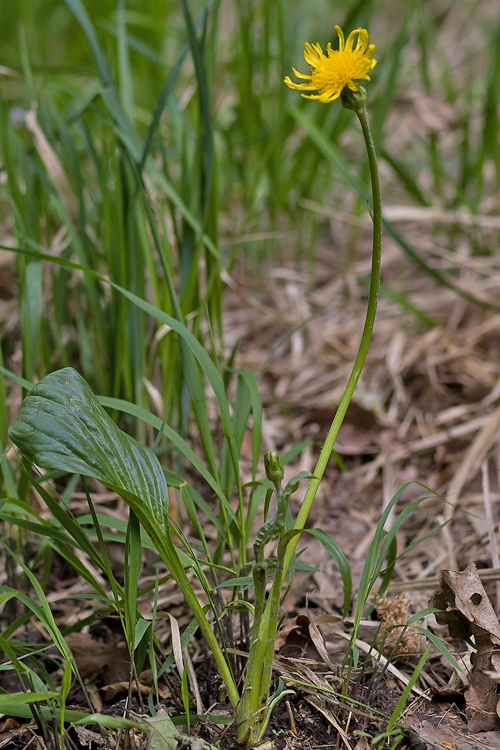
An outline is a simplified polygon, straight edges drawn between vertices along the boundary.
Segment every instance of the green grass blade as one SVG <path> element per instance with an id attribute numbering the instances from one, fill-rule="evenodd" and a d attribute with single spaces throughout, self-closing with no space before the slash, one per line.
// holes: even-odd
<path id="1" fill-rule="evenodd" d="M 372 541 L 368 550 L 359 585 L 354 612 L 354 634 L 356 634 L 362 615 L 363 610 L 366 605 L 371 592 L 381 572 L 394 540 L 396 533 L 408 516 L 425 498 L 421 498 L 411 503 L 402 510 L 387 533 L 384 528 L 390 513 L 404 491 L 411 483 L 405 483 L 395 494 L 384 510 L 378 523 Z"/>
<path id="2" fill-rule="evenodd" d="M 210 105 L 201 48 L 197 38 L 192 18 L 186 0 L 181 0 L 180 4 L 185 18 L 188 40 L 196 74 L 201 120 L 201 147 L 203 162 L 202 184 L 203 188 L 202 201 L 202 209 L 209 204 L 209 192 L 211 188 L 213 163 L 213 144 Z"/>
<path id="3" fill-rule="evenodd" d="M 351 603 L 352 589 L 352 580 L 350 564 L 345 554 L 339 544 L 330 534 L 323 530 L 317 529 L 307 529 L 307 532 L 319 540 L 335 561 L 341 575 L 344 589 L 344 598 L 343 613 L 346 617 Z"/>
<path id="4" fill-rule="evenodd" d="M 410 679 L 399 697 L 395 707 L 387 725 L 387 731 L 389 732 L 395 725 L 399 719 L 405 707 L 411 692 L 411 691 L 424 667 L 430 654 L 431 648 L 429 645 L 416 666 Z"/>
<path id="5" fill-rule="evenodd" d="M 34 601 L 31 597 L 21 592 L 6 586 L 2 586 L 1 590 L 5 592 L 14 592 L 14 595 L 27 606 L 46 628 L 63 658 L 67 661 L 71 658 L 69 650 L 52 614 L 51 608 L 47 600 L 40 584 L 34 575 L 19 557 L 4 543 L 2 543 L 8 554 L 12 556 L 29 580 L 39 600 L 39 604 Z"/>
<path id="6" fill-rule="evenodd" d="M 42 701 L 48 701 L 59 698 L 59 694 L 56 692 L 25 692 L 21 693 L 11 693 L 4 695 L 0 693 L 0 712 L 12 715 L 20 715 L 15 712 L 17 707 L 30 703 Z M 14 711 L 10 710 L 14 707 Z M 31 715 L 27 714 L 27 718 Z"/>
<path id="7" fill-rule="evenodd" d="M 453 656 L 444 642 L 436 635 L 427 629 L 419 626 L 414 626 L 418 631 L 422 633 L 425 637 L 429 639 L 442 655 L 443 655 L 453 668 L 462 673 L 465 670 L 459 664 Z"/>
<path id="8" fill-rule="evenodd" d="M 127 527 L 127 533 L 125 547 L 124 582 L 125 628 L 125 632 L 130 652 L 133 653 L 135 640 L 137 617 L 137 595 L 138 591 L 137 587 L 142 561 L 142 550 L 139 520 L 136 514 L 131 510 Z"/>
<path id="9" fill-rule="evenodd" d="M 106 592 L 92 574 L 81 562 L 78 556 L 69 546 L 74 545 L 78 549 L 82 549 L 77 544 L 70 539 L 62 532 L 50 526 L 49 522 L 35 523 L 10 514 L 2 512 L 0 515 L 0 519 L 8 523 L 15 524 L 17 527 L 26 529 L 43 538 L 44 537 L 50 539 L 51 545 L 58 554 L 69 563 L 75 572 L 94 589 L 99 596 L 108 598 Z"/>
<path id="10" fill-rule="evenodd" d="M 123 103 L 124 109 L 131 121 L 134 119 L 135 111 L 132 70 L 128 53 L 128 44 L 125 11 L 125 0 L 118 0 L 117 13 L 118 64 L 118 68 L 120 91 L 120 98 Z"/>

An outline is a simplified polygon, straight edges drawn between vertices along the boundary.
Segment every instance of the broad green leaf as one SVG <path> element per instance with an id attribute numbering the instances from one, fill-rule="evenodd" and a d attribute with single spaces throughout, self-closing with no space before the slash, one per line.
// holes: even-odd
<path id="1" fill-rule="evenodd" d="M 78 473 L 95 478 L 124 497 L 140 518 L 147 531 L 154 527 L 168 533 L 168 488 L 161 466 L 153 453 L 117 427 L 111 418 L 100 405 L 86 381 L 72 368 L 65 368 L 48 375 L 35 385 L 25 399 L 21 411 L 9 431 L 10 438 L 26 456 L 43 468 L 64 470 L 69 473 Z"/>
<path id="2" fill-rule="evenodd" d="M 221 672 L 233 706 L 238 703 L 239 697 L 234 680 L 209 623 L 181 563 L 180 551 L 174 546 L 170 536 L 170 526 L 168 516 L 168 487 L 161 466 L 153 452 L 119 429 L 102 407 L 86 382 L 73 368 L 65 368 L 48 375 L 35 385 L 25 399 L 19 414 L 9 431 L 10 438 L 28 458 L 43 468 L 54 469 L 91 476 L 118 493 L 129 505 L 152 540 L 180 588 L 207 640 Z"/>

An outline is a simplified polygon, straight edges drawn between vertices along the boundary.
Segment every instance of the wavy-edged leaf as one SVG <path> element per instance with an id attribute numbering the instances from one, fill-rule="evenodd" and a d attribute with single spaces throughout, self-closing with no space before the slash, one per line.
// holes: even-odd
<path id="1" fill-rule="evenodd" d="M 239 700 L 236 684 L 205 614 L 182 565 L 182 556 L 171 540 L 168 516 L 168 486 L 159 462 L 153 452 L 119 429 L 99 403 L 86 381 L 72 368 L 64 368 L 48 375 L 35 385 L 25 399 L 21 411 L 9 430 L 9 437 L 27 457 L 43 468 L 83 474 L 97 479 L 125 499 L 149 535 L 180 588 L 210 647 L 223 677 L 231 702 L 235 706 Z"/>
<path id="2" fill-rule="evenodd" d="M 155 455 L 130 436 L 120 430 L 100 405 L 86 381 L 72 368 L 65 368 L 48 375 L 35 385 L 25 399 L 19 415 L 9 429 L 9 436 L 25 455 L 43 468 L 61 470 L 93 477 L 123 496 L 138 515 L 147 531 L 153 525 L 168 532 L 168 487 L 161 467 Z"/>

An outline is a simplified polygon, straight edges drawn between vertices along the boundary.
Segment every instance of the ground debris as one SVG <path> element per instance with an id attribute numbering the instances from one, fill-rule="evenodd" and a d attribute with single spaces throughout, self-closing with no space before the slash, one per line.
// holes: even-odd
<path id="1" fill-rule="evenodd" d="M 430 605 L 444 611 L 435 615 L 439 624 L 448 624 L 452 638 L 458 636 L 473 640 L 476 650 L 470 654 L 471 667 L 468 676 L 469 684 L 465 694 L 468 729 L 473 733 L 484 732 L 500 728 L 500 708 L 498 696 L 498 684 L 500 680 L 500 624 L 478 574 L 476 564 L 472 561 L 463 572 L 459 572 L 444 570 L 439 573 L 441 591 L 432 597 Z M 450 624 L 450 614 L 457 624 Z"/>
<path id="2" fill-rule="evenodd" d="M 439 750 L 500 750 L 500 731 L 491 731 L 478 734 L 474 734 L 468 731 L 464 722 L 460 728 L 456 713 L 452 713 L 451 718 L 446 715 L 442 716 L 423 716 L 415 714 L 406 719 L 405 727 L 411 731 L 410 737 L 411 745 L 415 750 L 426 750 L 433 747 Z"/>
<path id="3" fill-rule="evenodd" d="M 411 603 L 404 593 L 400 593 L 392 601 L 386 596 L 376 598 L 376 611 L 383 624 L 383 628 L 377 638 L 377 642 L 386 656 L 394 653 L 394 655 L 413 654 L 420 652 L 420 633 L 414 628 L 405 626 L 411 615 L 409 608 Z"/>

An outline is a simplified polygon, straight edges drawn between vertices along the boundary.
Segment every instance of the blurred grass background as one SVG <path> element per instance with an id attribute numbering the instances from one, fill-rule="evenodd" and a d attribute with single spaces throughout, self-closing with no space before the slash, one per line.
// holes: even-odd
<path id="1" fill-rule="evenodd" d="M 347 32 L 358 26 L 368 27 L 378 63 L 368 87 L 370 109 L 387 199 L 391 202 L 490 213 L 498 212 L 499 162 L 497 93 L 500 81 L 500 27 L 494 1 L 403 1 L 396 8 L 371 0 L 343 4 L 322 0 L 214 0 L 207 2 L 132 0 L 34 0 L 3 4 L 0 31 L 0 146 L 1 150 L 0 217 L 4 246 L 52 255 L 53 263 L 16 251 L 15 272 L 19 290 L 19 326 L 3 322 L 3 359 L 20 362 L 19 374 L 31 381 L 60 366 L 75 365 L 98 392 L 148 406 L 156 397 L 158 410 L 181 429 L 186 422 L 185 367 L 176 339 L 121 294 L 88 273 L 69 268 L 68 260 L 98 273 L 188 324 L 223 368 L 226 363 L 221 314 L 225 274 L 241 256 L 255 274 L 275 253 L 292 246 L 296 262 L 314 262 L 315 239 L 327 228 L 303 202 L 310 201 L 346 212 L 362 212 L 367 175 L 352 114 L 339 107 L 307 102 L 281 84 L 292 66 L 307 71 L 302 55 L 304 41 L 336 44 L 335 22 Z"/>

